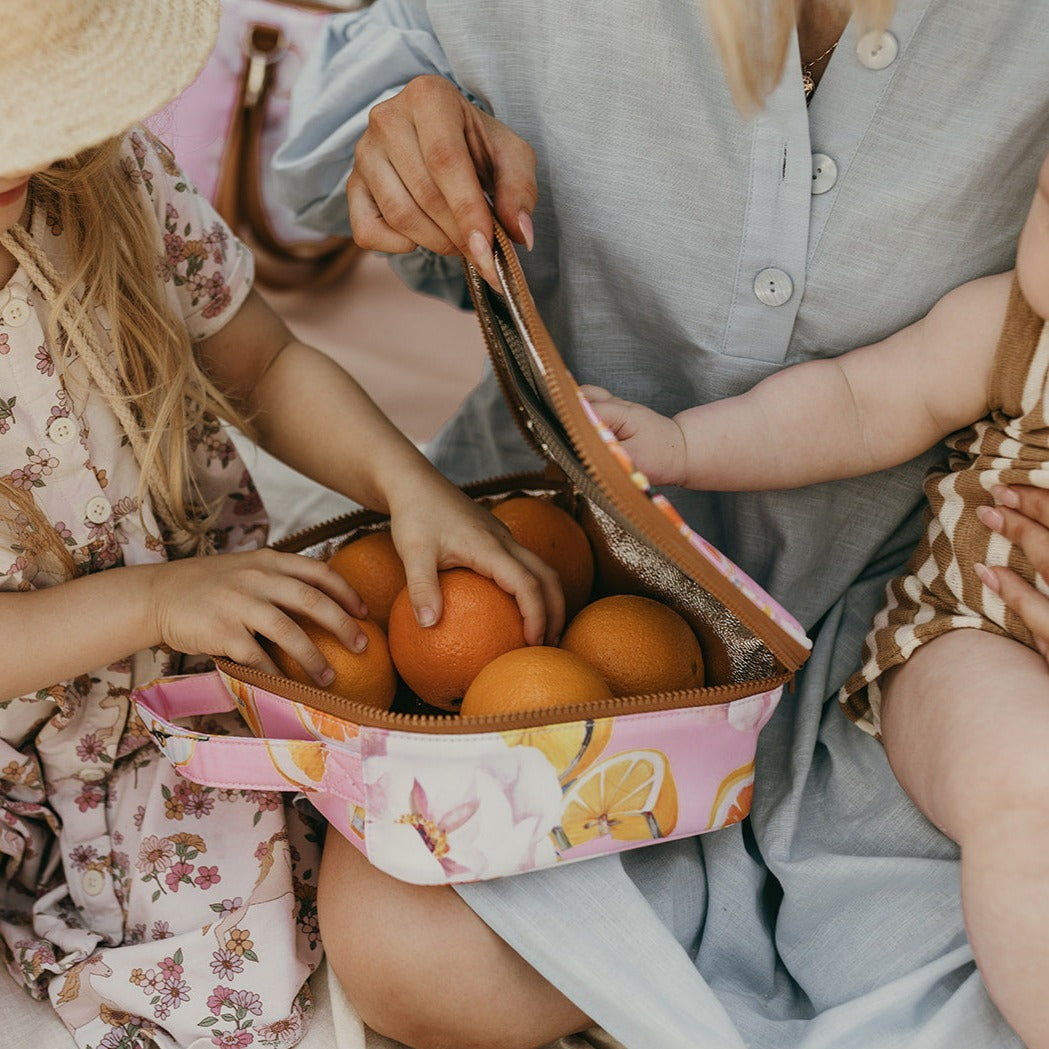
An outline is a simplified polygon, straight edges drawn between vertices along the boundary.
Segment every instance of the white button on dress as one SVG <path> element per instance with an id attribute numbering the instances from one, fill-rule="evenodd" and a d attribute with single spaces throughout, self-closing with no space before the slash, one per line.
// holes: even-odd
<path id="1" fill-rule="evenodd" d="M 877 71 L 886 68 L 896 59 L 899 48 L 898 43 L 894 35 L 887 31 L 873 30 L 861 36 L 856 45 L 856 53 L 859 60 L 866 68 Z"/>
<path id="2" fill-rule="evenodd" d="M 31 310 L 26 299 L 11 294 L 0 309 L 0 320 L 9 327 L 20 327 L 28 321 L 31 314 Z"/>
<path id="3" fill-rule="evenodd" d="M 105 886 L 105 877 L 100 871 L 93 869 L 89 869 L 84 874 L 82 880 L 82 887 L 84 892 L 88 895 L 93 897 L 99 895 L 103 890 Z"/>
<path id="4" fill-rule="evenodd" d="M 768 306 L 780 306 L 787 302 L 793 294 L 793 282 L 790 276 L 780 268 L 771 267 L 761 270 L 756 276 L 754 282 L 754 292 L 759 301 Z"/>
<path id="5" fill-rule="evenodd" d="M 112 513 L 112 507 L 108 499 L 102 496 L 95 496 L 90 499 L 86 505 L 84 513 L 87 520 L 95 524 L 101 524 L 108 520 Z"/>
<path id="6" fill-rule="evenodd" d="M 826 193 L 836 184 L 838 173 L 836 162 L 829 156 L 823 153 L 813 153 L 812 158 L 812 178 L 811 191 L 813 195 L 820 195 Z"/>
<path id="7" fill-rule="evenodd" d="M 73 420 L 67 417 L 62 416 L 54 419 L 50 424 L 47 431 L 49 439 L 56 444 L 64 445 L 73 440 L 77 433 L 77 427 Z"/>

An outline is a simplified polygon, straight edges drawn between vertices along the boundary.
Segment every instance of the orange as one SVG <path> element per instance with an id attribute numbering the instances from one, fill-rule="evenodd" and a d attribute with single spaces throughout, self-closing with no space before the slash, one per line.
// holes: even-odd
<path id="1" fill-rule="evenodd" d="M 650 598 L 633 595 L 611 595 L 586 605 L 569 624 L 561 640 L 561 647 L 576 654 L 593 665 L 608 683 L 614 695 L 619 696 L 680 690 L 702 686 L 704 681 L 703 658 L 699 643 L 687 621 L 670 607 Z"/>
<path id="2" fill-rule="evenodd" d="M 406 584 L 404 567 L 396 551 L 389 531 L 384 530 L 367 533 L 337 550 L 328 560 L 329 566 L 339 573 L 357 592 L 367 605 L 369 616 L 385 630 L 388 623 L 390 609 L 396 596 Z"/>
<path id="3" fill-rule="evenodd" d="M 529 496 L 517 496 L 501 502 L 492 509 L 492 513 L 508 527 L 514 539 L 557 571 L 563 588 L 566 606 L 566 615 L 569 619 L 588 601 L 594 580 L 594 557 L 584 530 L 570 514 L 550 500 Z"/>
<path id="4" fill-rule="evenodd" d="M 390 651 L 396 668 L 409 688 L 424 702 L 449 711 L 456 711 L 468 687 L 483 667 L 503 653 L 525 645 L 522 617 L 515 600 L 493 581 L 466 568 L 453 568 L 438 573 L 443 601 L 443 612 L 436 625 L 424 628 L 417 624 L 407 589 L 402 590 L 394 601 L 389 620 Z"/>
<path id="5" fill-rule="evenodd" d="M 612 697 L 609 687 L 594 668 L 572 653 L 562 649 L 544 646 L 532 646 L 509 651 L 490 662 L 479 672 L 467 690 L 460 711 L 461 715 L 490 715 L 579 705 Z"/>
<path id="6" fill-rule="evenodd" d="M 328 690 L 384 711 L 390 708 L 396 689 L 396 676 L 385 634 L 379 626 L 369 620 L 356 620 L 368 639 L 368 645 L 362 653 L 356 653 L 347 648 L 331 633 L 311 620 L 296 618 L 298 623 L 329 662 L 336 675 Z M 293 680 L 318 687 L 316 683 L 295 659 L 276 646 L 270 646 L 274 660 L 284 674 Z"/>

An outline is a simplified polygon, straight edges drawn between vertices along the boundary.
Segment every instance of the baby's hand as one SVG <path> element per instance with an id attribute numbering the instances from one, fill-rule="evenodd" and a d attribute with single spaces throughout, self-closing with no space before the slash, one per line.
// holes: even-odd
<path id="1" fill-rule="evenodd" d="M 564 624 L 564 599 L 557 571 L 513 540 L 506 526 L 435 471 L 394 492 L 387 488 L 393 540 L 404 565 L 408 590 L 418 623 L 426 627 L 440 619 L 443 602 L 437 576 L 439 570 L 464 566 L 495 581 L 505 591 L 515 597 L 524 620 L 524 635 L 529 644 L 556 643 Z"/>
<path id="2" fill-rule="evenodd" d="M 616 397 L 603 388 L 585 384 L 581 389 L 600 418 L 622 444 L 636 466 L 655 485 L 682 485 L 686 476 L 687 448 L 684 433 L 677 422 L 642 405 Z"/>
<path id="3" fill-rule="evenodd" d="M 360 597 L 339 574 L 315 558 L 263 549 L 255 551 L 173 561 L 157 567 L 150 605 L 157 629 L 164 642 L 178 652 L 217 654 L 262 671 L 280 674 L 256 635 L 269 639 L 297 661 L 322 688 L 330 683 L 335 673 L 292 616 L 308 618 L 333 633 L 351 650 L 360 651 L 367 642 L 353 617 L 362 618 L 368 613 Z"/>

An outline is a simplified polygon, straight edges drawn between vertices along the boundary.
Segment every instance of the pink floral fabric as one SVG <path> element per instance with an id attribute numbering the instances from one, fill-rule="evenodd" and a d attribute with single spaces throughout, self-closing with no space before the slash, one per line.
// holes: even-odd
<path id="1" fill-rule="evenodd" d="M 159 676 L 206 667 L 206 661 L 152 649 L 25 696 L 0 700 L 0 936 L 9 970 L 31 995 L 49 997 L 80 1049 L 292 1046 L 303 1032 L 309 999 L 305 981 L 320 959 L 314 887 L 320 849 L 314 829 L 276 793 L 205 788 L 181 779 L 152 745 L 128 700 L 132 689 Z M 45 335 L 48 307 L 21 269 L 0 292 L 0 473 L 31 496 L 69 550 L 80 574 L 167 559 L 149 507 L 138 513 L 138 467 L 110 410 L 94 396 L 75 360 L 60 369 Z M 251 257 L 156 141 L 137 129 L 127 137 L 122 168 L 157 217 L 157 273 L 195 340 L 216 332 L 233 316 L 249 291 L 253 274 Z M 216 550 L 233 552 L 265 543 L 267 518 L 246 469 L 221 425 L 211 419 L 192 436 L 202 490 L 225 500 L 213 537 Z M 0 505 L 0 590 L 29 591 L 61 582 L 61 569 L 17 506 Z M 31 231 L 60 273 L 66 261 L 63 232 L 51 216 L 36 214 Z M 213 719 L 216 731 L 244 729 Z"/>

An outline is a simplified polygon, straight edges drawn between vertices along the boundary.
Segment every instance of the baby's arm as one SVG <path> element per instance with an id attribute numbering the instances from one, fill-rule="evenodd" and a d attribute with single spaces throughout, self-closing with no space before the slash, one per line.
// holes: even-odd
<path id="1" fill-rule="evenodd" d="M 709 490 L 740 491 L 788 488 L 865 474 L 904 462 L 987 413 L 991 368 L 1009 293 L 1011 272 L 971 281 L 943 297 L 924 318 L 878 343 L 832 358 L 809 362 L 779 371 L 743 395 L 684 410 L 670 419 L 591 387 L 583 387 L 598 413 L 653 483 Z"/>

